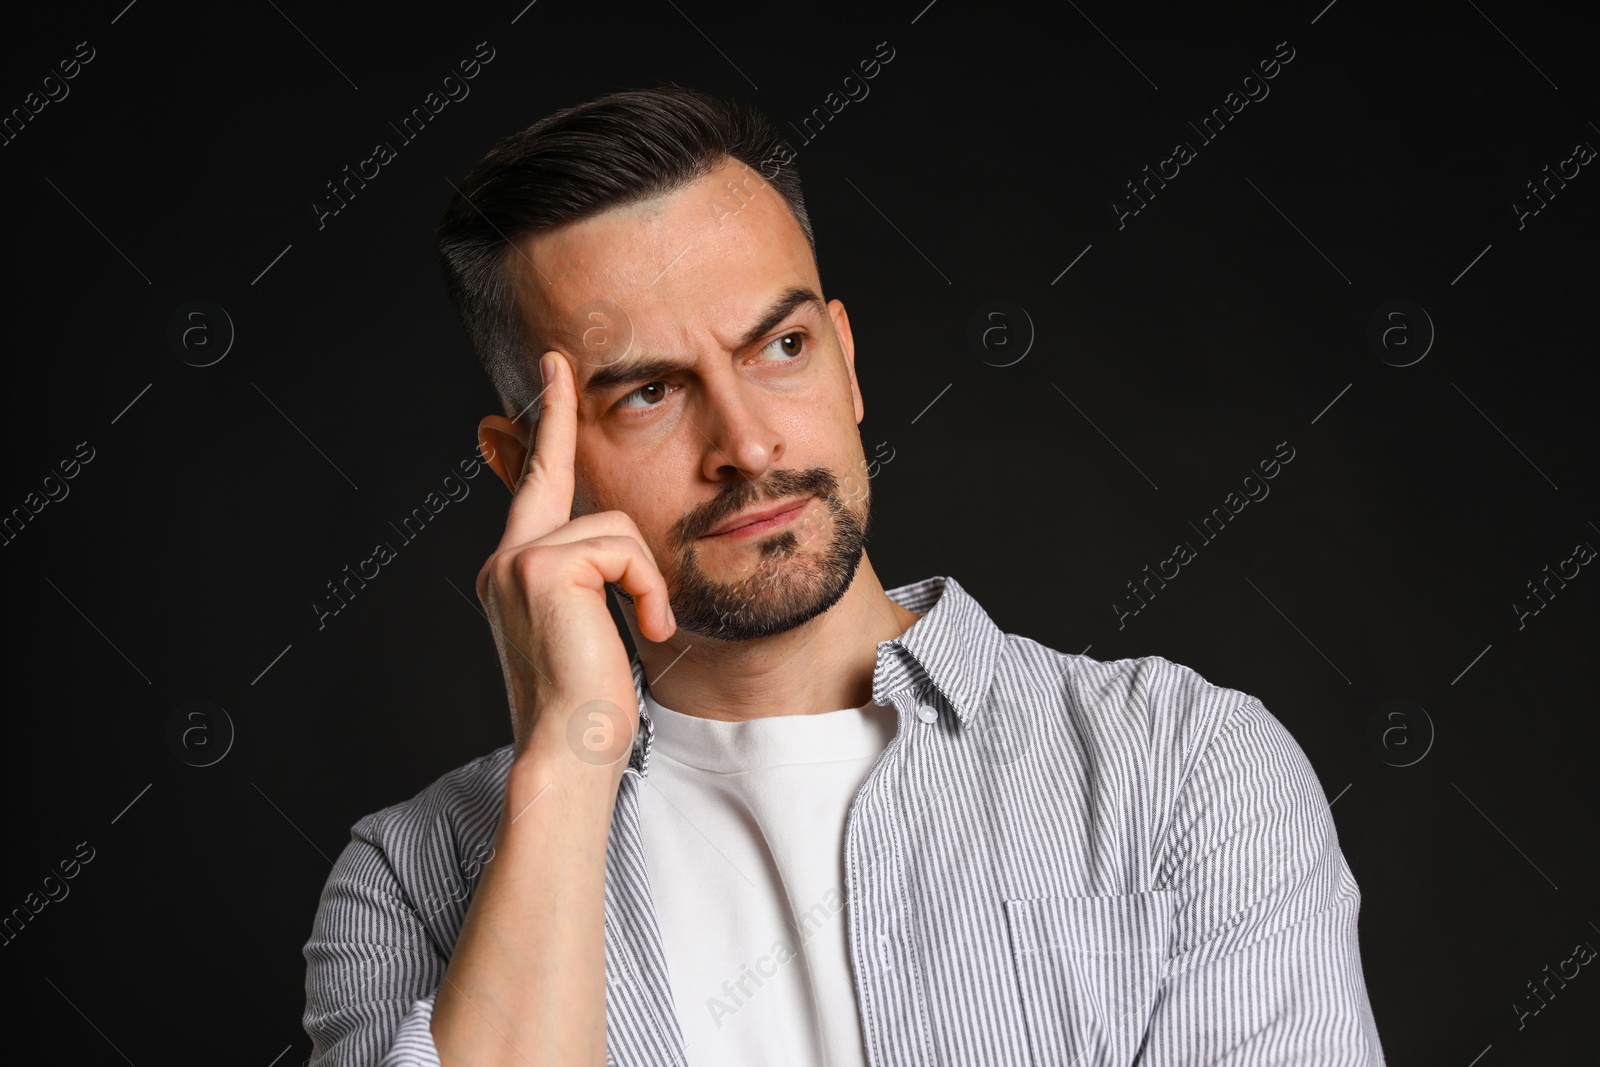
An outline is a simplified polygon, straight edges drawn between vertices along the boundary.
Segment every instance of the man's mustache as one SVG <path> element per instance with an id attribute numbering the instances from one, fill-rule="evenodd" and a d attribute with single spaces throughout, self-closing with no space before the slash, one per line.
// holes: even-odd
<path id="1" fill-rule="evenodd" d="M 692 543 L 728 519 L 763 500 L 778 500 L 793 496 L 810 495 L 827 501 L 837 496 L 838 480 L 827 468 L 814 467 L 801 470 L 780 469 L 770 472 L 759 484 L 744 478 L 732 483 L 714 499 L 696 508 L 674 525 L 670 534 L 673 545 L 679 547 Z"/>

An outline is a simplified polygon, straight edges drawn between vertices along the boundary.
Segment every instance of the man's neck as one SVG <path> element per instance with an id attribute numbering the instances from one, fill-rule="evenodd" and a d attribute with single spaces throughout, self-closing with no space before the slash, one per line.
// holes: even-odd
<path id="1" fill-rule="evenodd" d="M 738 721 L 770 716 L 821 713 L 866 705 L 871 698 L 878 642 L 898 638 L 920 617 L 889 598 L 864 553 L 849 589 L 835 605 L 809 622 L 785 633 L 739 643 L 714 640 L 681 631 L 663 644 L 641 639 L 631 608 L 624 609 L 652 696 L 661 704 L 676 711 L 715 720 Z"/>

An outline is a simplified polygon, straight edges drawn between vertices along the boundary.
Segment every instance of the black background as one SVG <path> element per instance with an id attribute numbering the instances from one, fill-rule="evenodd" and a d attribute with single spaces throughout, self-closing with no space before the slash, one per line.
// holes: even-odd
<path id="1" fill-rule="evenodd" d="M 1600 175 L 1591 163 L 1520 229 L 1511 201 L 1581 141 L 1600 146 L 1592 41 L 1567 8 L 1482 1 L 1399 7 L 1361 0 L 1256 7 L 927 2 L 875 5 L 456 3 L 436 10 L 113 3 L 7 13 L 0 106 L 11 110 L 84 39 L 96 56 L 0 153 L 8 227 L 5 511 L 19 506 L 82 440 L 95 457 L 0 553 L 9 628 L 6 913 L 86 840 L 96 856 L 4 949 L 13 1039 L 37 1038 L 67 1063 L 301 1063 L 304 945 L 323 882 L 354 821 L 510 739 L 501 678 L 471 582 L 504 522 L 505 489 L 486 474 L 320 631 L 311 602 L 474 451 L 474 424 L 497 405 L 444 296 L 429 238 L 451 188 L 497 137 L 604 91 L 675 81 L 751 100 L 791 135 L 819 239 L 824 295 L 846 301 L 857 338 L 866 453 L 893 454 L 876 476 L 872 560 L 887 586 L 953 574 L 1007 631 L 1103 659 L 1158 653 L 1262 698 L 1311 756 L 1363 894 L 1360 948 L 1389 1063 L 1537 1063 L 1592 1050 L 1600 984 L 1588 966 L 1537 1015 L 1526 984 L 1599 937 L 1588 662 L 1600 579 L 1589 565 L 1518 628 L 1527 582 L 1600 538 L 1593 484 L 1593 254 Z M 1120 230 L 1110 203 L 1283 40 L 1295 56 L 1226 130 Z M 484 40 L 496 52 L 470 88 L 320 230 L 310 204 Z M 1392 367 L 1366 340 L 1374 309 L 1399 298 L 1424 307 L 1438 335 L 1420 363 Z M 173 312 L 195 298 L 223 306 L 238 333 L 224 360 L 191 367 L 166 341 Z M 220 763 L 186 766 L 167 739 L 174 711 L 195 698 L 223 706 L 238 735 Z M 967 344 L 968 321 L 992 299 L 1025 308 L 1035 335 L 1021 362 L 993 367 Z M 1296 457 L 1211 545 L 1190 530 L 1283 441 Z M 792 129 L 886 40 L 895 56 L 810 144 Z M 1120 628 L 1113 604 L 1185 539 L 1199 556 Z M 1399 720 L 1383 720 L 1391 699 L 1427 710 Z M 1369 739 L 1375 722 L 1397 727 L 1386 750 Z"/>

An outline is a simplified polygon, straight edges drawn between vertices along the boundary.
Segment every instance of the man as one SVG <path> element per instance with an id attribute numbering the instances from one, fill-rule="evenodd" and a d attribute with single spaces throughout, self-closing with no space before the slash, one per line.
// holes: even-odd
<path id="1" fill-rule="evenodd" d="M 1328 803 L 1302 750 L 1258 700 L 1157 656 L 1101 663 L 1002 632 L 952 577 L 884 590 L 864 551 L 870 512 L 853 336 L 841 301 L 825 301 L 792 154 L 755 113 L 686 89 L 619 93 L 561 113 L 499 143 L 459 187 L 437 234 L 449 290 L 506 409 L 479 424 L 480 447 L 513 492 L 505 533 L 477 581 L 501 658 L 515 740 L 358 824 L 329 878 L 305 953 L 312 1064 L 832 1064 L 1381 1064 L 1355 933 L 1361 895 L 1339 849 Z M 606 605 L 612 589 L 638 652 L 630 659 Z"/>

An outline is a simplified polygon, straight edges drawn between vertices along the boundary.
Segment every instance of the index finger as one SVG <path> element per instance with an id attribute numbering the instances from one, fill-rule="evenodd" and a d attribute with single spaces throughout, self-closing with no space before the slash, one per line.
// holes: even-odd
<path id="1" fill-rule="evenodd" d="M 570 521 L 575 489 L 576 393 L 570 362 L 559 351 L 551 350 L 540 360 L 544 388 L 540 397 L 540 413 L 533 448 L 528 454 L 523 473 L 512 498 L 501 548 L 533 541 Z"/>

